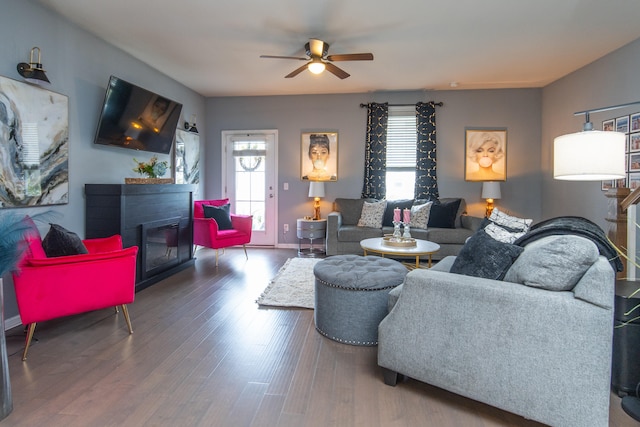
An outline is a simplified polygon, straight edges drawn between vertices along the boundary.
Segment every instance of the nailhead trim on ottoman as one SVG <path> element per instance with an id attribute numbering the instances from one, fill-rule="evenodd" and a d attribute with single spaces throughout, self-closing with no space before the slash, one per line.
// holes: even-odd
<path id="1" fill-rule="evenodd" d="M 338 342 L 354 345 L 371 346 L 377 345 L 379 323 L 387 315 L 387 301 L 390 290 L 403 283 L 407 270 L 400 262 L 376 256 L 339 255 L 326 258 L 314 265 L 315 285 L 315 302 L 314 317 L 316 329 L 324 336 Z"/>

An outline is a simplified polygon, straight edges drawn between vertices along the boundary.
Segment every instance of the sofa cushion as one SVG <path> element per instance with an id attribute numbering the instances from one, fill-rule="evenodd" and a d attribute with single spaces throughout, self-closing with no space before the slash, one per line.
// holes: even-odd
<path id="1" fill-rule="evenodd" d="M 458 210 L 461 203 L 461 199 L 453 199 L 449 201 L 440 200 L 433 203 L 431 207 L 428 224 L 428 228 L 434 227 L 441 228 L 456 228 L 456 221 L 458 214 Z"/>
<path id="2" fill-rule="evenodd" d="M 386 205 L 386 201 L 384 200 L 374 202 L 367 202 L 365 201 L 362 207 L 362 211 L 360 217 L 358 221 L 358 227 L 362 227 L 381 228 L 384 212 Z"/>
<path id="3" fill-rule="evenodd" d="M 342 225 L 355 225 L 357 224 L 361 214 L 363 204 L 365 199 L 336 198 L 334 202 L 334 209 L 340 213 L 342 217 Z"/>
<path id="4" fill-rule="evenodd" d="M 526 245 L 522 254 L 514 263 L 505 276 L 504 280 L 538 288 L 556 291 L 564 291 L 571 290 L 590 267 L 598 258 L 599 254 L 597 246 L 590 240 L 576 235 L 555 235 L 542 238 Z"/>
<path id="5" fill-rule="evenodd" d="M 230 209 L 230 204 L 226 204 L 221 206 L 203 205 L 204 215 L 205 218 L 212 218 L 216 221 L 219 230 L 228 230 L 233 229 L 229 211 Z"/>
<path id="6" fill-rule="evenodd" d="M 433 202 L 428 202 L 421 205 L 414 205 L 411 207 L 411 211 L 410 228 L 419 228 L 424 229 L 428 228 L 430 213 Z"/>
<path id="7" fill-rule="evenodd" d="M 400 217 L 402 222 L 402 216 L 404 209 L 411 209 L 413 203 L 413 199 L 403 199 L 401 200 L 389 200 L 387 201 L 384 213 L 382 225 L 392 227 L 393 223 L 394 209 L 396 208 L 400 209 L 401 216 Z"/>
<path id="8" fill-rule="evenodd" d="M 338 241 L 343 242 L 360 242 L 360 241 L 368 238 L 381 237 L 383 236 L 383 230 L 381 227 L 380 229 L 364 227 L 360 227 L 353 225 L 349 226 L 342 226 L 338 231 Z"/>
<path id="9" fill-rule="evenodd" d="M 494 208 L 491 214 L 488 219 L 492 222 L 503 227 L 511 231 L 527 232 L 532 224 L 532 219 L 527 219 L 521 218 L 514 216 L 509 215 L 500 211 L 498 208 Z"/>
<path id="10" fill-rule="evenodd" d="M 451 268 L 450 272 L 460 274 L 497 280 L 501 280 L 514 262 L 523 251 L 523 248 L 512 244 L 500 242 L 492 238 L 482 229 L 471 236 L 462 248 L 455 260 Z"/>
<path id="11" fill-rule="evenodd" d="M 56 257 L 83 254 L 88 254 L 88 250 L 76 233 L 72 232 L 57 224 L 50 224 L 50 228 L 46 236 L 42 241 L 42 247 L 48 258 L 49 257 Z"/>

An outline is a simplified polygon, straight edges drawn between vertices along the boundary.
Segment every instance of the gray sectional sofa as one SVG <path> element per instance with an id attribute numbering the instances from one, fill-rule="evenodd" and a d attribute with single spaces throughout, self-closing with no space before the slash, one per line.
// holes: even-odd
<path id="1" fill-rule="evenodd" d="M 327 217 L 326 253 L 328 256 L 346 254 L 362 254 L 363 250 L 360 246 L 360 241 L 368 238 L 381 237 L 385 234 L 393 233 L 393 227 L 389 222 L 381 228 L 359 227 L 357 225 L 365 199 L 337 198 L 334 203 L 334 209 Z M 438 260 L 450 255 L 456 255 L 464 244 L 467 238 L 474 234 L 482 222 L 482 218 L 466 215 L 466 204 L 464 199 L 448 198 L 442 198 L 439 202 L 444 205 L 460 200 L 460 203 L 451 224 L 455 228 L 431 227 L 425 229 L 411 228 L 412 237 L 431 241 L 440 244 L 440 251 L 433 255 L 433 259 Z M 393 201 L 390 201 L 387 209 L 392 209 Z M 388 219 L 389 212 L 386 213 Z"/>
<path id="2" fill-rule="evenodd" d="M 524 245 L 524 250 L 507 270 L 503 279 L 490 279 L 452 273 L 456 257 L 446 257 L 431 269 L 416 269 L 407 274 L 404 284 L 391 291 L 389 298 L 390 312 L 379 325 L 378 364 L 384 368 L 385 383 L 393 386 L 400 377 L 406 376 L 552 426 L 561 427 L 608 427 L 615 272 L 612 265 L 592 241 L 580 236 L 548 236 Z"/>

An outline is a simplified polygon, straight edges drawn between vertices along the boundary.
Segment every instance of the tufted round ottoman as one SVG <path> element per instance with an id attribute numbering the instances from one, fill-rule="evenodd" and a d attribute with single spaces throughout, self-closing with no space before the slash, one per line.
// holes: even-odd
<path id="1" fill-rule="evenodd" d="M 407 270 L 400 262 L 376 256 L 339 255 L 326 258 L 314 265 L 315 285 L 315 304 L 314 315 L 316 329 L 326 337 L 339 342 L 354 345 L 377 345 L 379 323 L 387 314 L 388 291 L 403 283 Z"/>

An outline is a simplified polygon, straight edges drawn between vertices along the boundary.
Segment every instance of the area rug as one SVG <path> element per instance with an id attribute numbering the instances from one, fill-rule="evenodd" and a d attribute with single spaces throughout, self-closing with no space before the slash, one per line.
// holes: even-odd
<path id="1" fill-rule="evenodd" d="M 314 281 L 313 266 L 322 259 L 312 258 L 289 258 L 269 284 L 262 294 L 256 301 L 260 306 L 291 307 L 314 309 Z"/>

